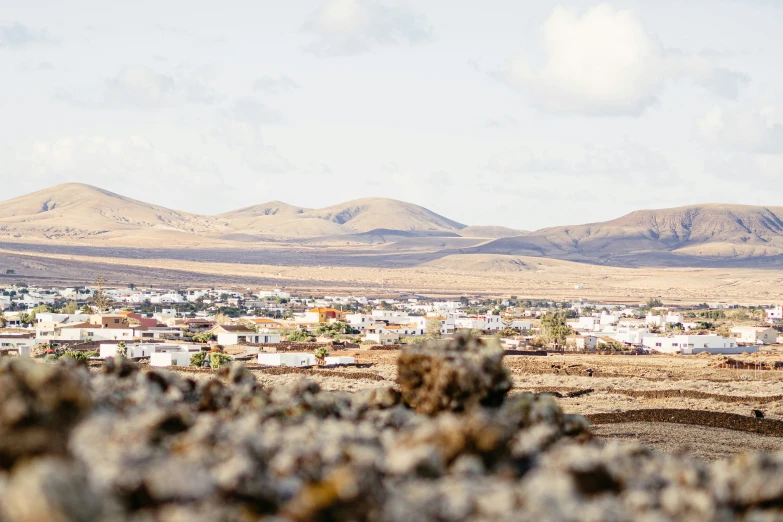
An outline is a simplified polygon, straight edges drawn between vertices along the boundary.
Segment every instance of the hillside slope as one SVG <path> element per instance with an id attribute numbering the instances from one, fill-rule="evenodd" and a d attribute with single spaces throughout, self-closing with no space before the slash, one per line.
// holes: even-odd
<path id="1" fill-rule="evenodd" d="M 0 232 L 6 235 L 58 238 L 89 236 L 120 231 L 128 232 L 143 229 L 196 233 L 208 232 L 214 228 L 214 221 L 210 218 L 173 210 L 139 201 L 88 185 L 74 183 L 56 186 L 0 203 Z"/>
<path id="2" fill-rule="evenodd" d="M 365 198 L 306 212 L 305 216 L 326 220 L 340 225 L 347 230 L 354 232 L 367 232 L 379 229 L 410 231 L 455 231 L 465 228 L 465 225 L 444 217 L 418 205 L 396 200 L 383 198 Z"/>
<path id="3" fill-rule="evenodd" d="M 220 215 L 234 231 L 249 234 L 265 234 L 302 237 L 319 237 L 363 233 L 380 230 L 411 232 L 450 232 L 462 229 L 463 225 L 416 205 L 396 200 L 379 198 L 366 198 L 319 209 L 307 209 L 276 202 L 259 205 Z"/>
<path id="4" fill-rule="evenodd" d="M 767 207 L 708 204 L 658 210 L 641 210 L 608 222 L 544 229 L 519 237 L 499 239 L 478 248 L 481 253 L 529 255 L 588 261 L 610 261 L 614 259 L 657 259 L 669 256 L 696 257 L 744 258 L 777 256 L 783 254 L 783 207 Z"/>

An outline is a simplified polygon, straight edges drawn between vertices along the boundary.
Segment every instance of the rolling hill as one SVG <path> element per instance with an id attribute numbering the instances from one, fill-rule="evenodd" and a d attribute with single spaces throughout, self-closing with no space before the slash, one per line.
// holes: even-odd
<path id="1" fill-rule="evenodd" d="M 151 238 L 150 233 L 164 231 L 246 242 L 260 236 L 273 236 L 283 238 L 308 238 L 373 233 L 379 230 L 407 237 L 411 234 L 437 235 L 442 234 L 450 236 L 465 226 L 414 204 L 390 199 L 376 198 L 361 199 L 321 209 L 307 209 L 276 201 L 244 208 L 216 216 L 204 216 L 176 211 L 128 198 L 93 186 L 82 184 L 63 184 L 0 203 L 0 236 L 20 238 L 73 239 L 102 236 L 113 237 L 120 235 Z"/>
<path id="2" fill-rule="evenodd" d="M 694 263 L 711 259 L 736 260 L 759 258 L 772 258 L 783 254 L 783 207 L 767 207 L 707 204 L 659 210 L 641 210 L 607 222 L 544 229 L 520 237 L 502 238 L 478 247 L 477 252 L 485 253 L 538 256 L 589 262 L 647 264 L 673 264 Z"/>
<path id="3" fill-rule="evenodd" d="M 207 233 L 214 229 L 214 220 L 201 216 L 177 211 L 131 199 L 93 186 L 81 184 L 63 184 L 0 203 L 0 232 L 4 235 L 25 236 L 43 236 L 47 238 L 74 238 L 146 229 L 190 233 Z"/>
<path id="4" fill-rule="evenodd" d="M 368 233 L 378 230 L 408 232 L 452 232 L 465 228 L 465 226 L 414 204 L 383 198 L 368 198 L 352 201 L 320 209 L 307 209 L 276 202 L 250 207 L 218 216 L 236 233 L 277 235 L 297 237 L 318 237 Z"/>
<path id="5" fill-rule="evenodd" d="M 265 247 L 294 252 L 297 248 L 332 249 L 337 264 L 355 265 L 357 255 L 372 262 L 432 262 L 432 266 L 460 266 L 484 266 L 491 270 L 515 271 L 526 267 L 519 259 L 537 257 L 619 266 L 783 266 L 783 207 L 706 204 L 659 210 L 640 210 L 607 222 L 549 228 L 531 232 L 488 226 L 466 226 L 415 204 L 384 198 L 360 199 L 319 209 L 309 209 L 275 201 L 214 216 L 206 216 L 177 211 L 139 201 L 88 185 L 64 184 L 0 203 L 0 239 L 35 243 L 84 241 L 145 249 L 186 246 L 201 249 L 250 248 L 254 253 Z"/>

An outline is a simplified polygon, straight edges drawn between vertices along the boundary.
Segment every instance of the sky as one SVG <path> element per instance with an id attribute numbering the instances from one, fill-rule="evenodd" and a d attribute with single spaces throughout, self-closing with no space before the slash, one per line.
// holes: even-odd
<path id="1" fill-rule="evenodd" d="M 615 1 L 611 3 L 501 0 L 225 0 L 219 3 L 194 0 L 137 0 L 133 2 L 0 0 L 0 199 L 4 200 L 61 183 L 80 182 L 179 210 L 211 215 L 274 200 L 315 209 L 363 197 L 388 197 L 416 203 L 465 224 L 506 226 L 525 230 L 613 219 L 634 210 L 709 202 L 783 206 L 783 2 L 764 0 Z"/>

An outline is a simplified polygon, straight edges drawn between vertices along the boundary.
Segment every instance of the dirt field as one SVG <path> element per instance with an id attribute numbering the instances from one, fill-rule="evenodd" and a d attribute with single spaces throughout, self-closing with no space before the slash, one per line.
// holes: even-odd
<path id="1" fill-rule="evenodd" d="M 554 393 L 566 412 L 583 414 L 594 420 L 594 433 L 600 438 L 635 441 L 663 452 L 684 453 L 700 459 L 713 460 L 744 451 L 783 451 L 783 371 L 738 370 L 718 367 L 725 359 L 721 356 L 635 356 L 551 355 L 545 357 L 525 356 L 507 356 L 504 362 L 513 374 L 514 392 Z M 359 349 L 344 353 L 357 359 L 356 367 L 307 369 L 263 368 L 252 363 L 248 366 L 264 385 L 288 384 L 306 376 L 314 380 L 324 389 L 352 391 L 395 385 L 397 351 Z M 745 362 L 783 360 L 783 353 L 755 356 L 732 356 Z M 198 369 L 182 369 L 194 378 L 209 378 L 210 372 Z M 764 419 L 755 419 L 754 410 L 762 411 Z M 594 370 L 590 378 L 585 371 Z"/>
<path id="2" fill-rule="evenodd" d="M 582 298 L 615 302 L 636 303 L 658 295 L 667 303 L 691 304 L 716 301 L 747 304 L 768 304 L 783 301 L 783 278 L 780 270 L 749 268 L 618 268 L 539 258 L 512 256 L 494 256 L 479 263 L 459 255 L 440 258 L 431 253 L 353 253 L 327 248 L 310 248 L 298 250 L 270 249 L 261 251 L 172 249 L 141 249 L 27 245 L 0 243 L 0 268 L 15 270 L 14 276 L 3 275 L 6 270 L 0 270 L 0 284 L 22 280 L 46 285 L 89 284 L 102 273 L 112 285 L 122 286 L 132 282 L 138 286 L 161 285 L 178 288 L 213 286 L 242 288 L 251 287 L 283 287 L 315 293 L 322 291 L 358 292 L 368 295 L 398 293 L 414 293 L 439 297 L 452 297 L 465 294 L 496 297 L 514 295 L 532 298 L 565 299 Z"/>

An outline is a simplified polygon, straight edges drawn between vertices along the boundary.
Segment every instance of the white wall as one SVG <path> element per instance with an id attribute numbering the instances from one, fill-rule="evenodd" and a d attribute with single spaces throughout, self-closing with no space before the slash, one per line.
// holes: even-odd
<path id="1" fill-rule="evenodd" d="M 258 363 L 262 365 L 271 366 L 303 367 L 315 365 L 315 357 L 313 354 L 301 353 L 258 353 Z"/>
<path id="2" fill-rule="evenodd" d="M 189 352 L 169 352 L 167 353 L 153 353 L 150 358 L 150 366 L 164 367 L 169 366 L 190 366 L 190 359 L 193 353 Z"/>

